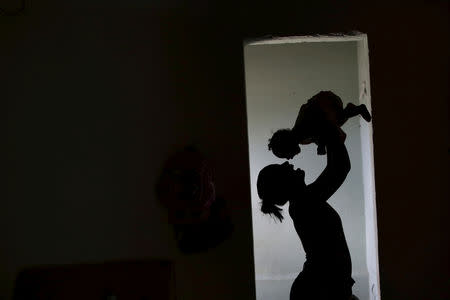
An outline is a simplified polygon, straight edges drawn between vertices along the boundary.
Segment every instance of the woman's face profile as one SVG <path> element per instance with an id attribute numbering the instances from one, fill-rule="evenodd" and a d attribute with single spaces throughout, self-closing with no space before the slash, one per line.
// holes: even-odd
<path id="1" fill-rule="evenodd" d="M 259 172 L 257 186 L 259 195 L 261 199 L 272 199 L 271 201 L 275 204 L 280 206 L 284 205 L 287 201 L 298 197 L 305 187 L 304 176 L 305 178 L 305 172 L 286 161 L 281 164 L 275 164 L 267 166 Z"/>
<path id="2" fill-rule="evenodd" d="M 277 174 L 277 178 L 278 184 L 280 188 L 280 193 L 288 195 L 298 194 L 302 189 L 305 185 L 304 179 L 305 177 L 305 172 L 299 168 L 295 168 L 293 165 L 286 161 L 278 166 Z"/>
<path id="3" fill-rule="evenodd" d="M 294 183 L 298 183 L 298 180 L 301 179 L 304 181 L 305 173 L 302 169 L 298 168 L 293 167 L 295 166 L 287 162 L 287 161 L 280 165 L 280 175 L 283 174 L 282 178 L 283 177 L 285 177 L 287 181 L 291 181 L 289 180 L 291 179 L 295 180 Z"/>

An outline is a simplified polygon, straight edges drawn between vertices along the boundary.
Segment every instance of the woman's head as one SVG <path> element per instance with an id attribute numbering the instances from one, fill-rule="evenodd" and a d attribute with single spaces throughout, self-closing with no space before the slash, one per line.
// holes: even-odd
<path id="1" fill-rule="evenodd" d="M 305 171 L 298 169 L 294 170 L 294 166 L 286 162 L 280 165 L 276 164 L 268 165 L 260 171 L 257 181 L 258 196 L 262 201 L 261 211 L 265 214 L 269 214 L 275 217 L 282 222 L 283 217 L 281 214 L 281 210 L 280 206 L 283 206 L 288 201 L 299 195 L 303 191 L 305 186 L 304 179 Z"/>
<path id="2" fill-rule="evenodd" d="M 287 159 L 291 159 L 300 152 L 300 148 L 291 129 L 280 129 L 274 133 L 272 137 L 269 141 L 268 148 L 273 152 L 276 157 Z"/>

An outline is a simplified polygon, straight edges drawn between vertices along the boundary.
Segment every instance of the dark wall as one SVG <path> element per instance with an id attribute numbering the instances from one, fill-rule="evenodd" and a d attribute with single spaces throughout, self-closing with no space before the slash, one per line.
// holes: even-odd
<path id="1" fill-rule="evenodd" d="M 207 37 L 219 32 L 189 19 L 166 18 L 156 13 L 123 12 L 117 11 L 95 12 L 80 15 L 66 11 L 57 15 L 49 14 L 13 19 L 2 27 L 7 47 L 3 49 L 7 62 L 6 84 L 9 103 L 8 119 L 9 141 L 9 196 L 1 211 L 2 226 L 1 233 L 5 247 L 1 258 L 3 291 L 8 289 L 20 269 L 33 265 L 74 263 L 124 259 L 167 258 L 176 260 L 177 289 L 187 299 L 248 299 L 254 295 L 254 290 L 246 122 L 241 42 L 239 37 Z M 174 151 L 191 144 L 196 145 L 210 160 L 215 172 L 217 193 L 229 203 L 235 230 L 231 239 L 206 254 L 183 256 L 176 250 L 172 229 L 167 223 L 167 213 L 155 199 L 154 186 L 164 162 Z M 229 44 L 238 45 L 228 49 Z"/>
<path id="2" fill-rule="evenodd" d="M 323 1 L 260 5 L 239 4 L 183 3 L 152 4 L 135 1 L 128 4 L 115 2 L 106 6 L 99 2 L 66 4 L 34 3 L 24 11 L 26 16 L 1 18 L 2 83 L 8 103 L 8 196 L 2 202 L 0 211 L 2 247 L 0 251 L 0 293 L 7 293 L 18 270 L 29 265 L 154 257 L 172 258 L 178 262 L 177 289 L 187 299 L 251 299 L 254 295 L 248 155 L 242 40 L 265 35 L 296 35 L 316 33 L 345 32 L 356 29 L 368 34 L 370 47 L 381 287 L 382 299 L 449 299 L 448 170 L 448 6 L 445 1 L 421 1 L 393 4 Z M 217 190 L 229 202 L 236 230 L 231 239 L 216 249 L 200 255 L 184 256 L 177 251 L 164 209 L 155 201 L 153 186 L 165 158 L 179 147 L 194 143 L 208 155 L 215 169 Z"/>

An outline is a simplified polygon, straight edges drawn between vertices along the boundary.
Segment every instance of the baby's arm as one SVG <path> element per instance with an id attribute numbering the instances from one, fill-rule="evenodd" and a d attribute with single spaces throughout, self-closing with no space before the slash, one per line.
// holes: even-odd
<path id="1" fill-rule="evenodd" d="M 327 124 L 322 128 L 321 128 L 320 132 L 315 142 L 318 146 L 317 150 L 317 154 L 319 155 L 323 155 L 327 153 L 325 145 L 326 145 L 327 136 L 328 136 L 330 132 L 334 134 L 341 143 L 344 143 L 346 139 L 346 133 L 339 127 L 334 124 Z"/>
<path id="2" fill-rule="evenodd" d="M 326 153 L 326 148 L 324 143 L 320 143 L 319 141 L 317 151 L 318 156 L 319 155 L 325 155 Z"/>

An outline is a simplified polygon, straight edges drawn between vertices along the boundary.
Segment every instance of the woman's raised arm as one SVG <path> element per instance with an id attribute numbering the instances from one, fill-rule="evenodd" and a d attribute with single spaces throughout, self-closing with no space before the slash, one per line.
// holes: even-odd
<path id="1" fill-rule="evenodd" d="M 306 187 L 309 198 L 313 201 L 327 201 L 339 188 L 345 180 L 351 168 L 351 166 L 347 150 L 344 144 L 336 139 L 332 139 L 334 140 L 326 144 L 327 150 L 327 166 L 317 179 Z"/>

